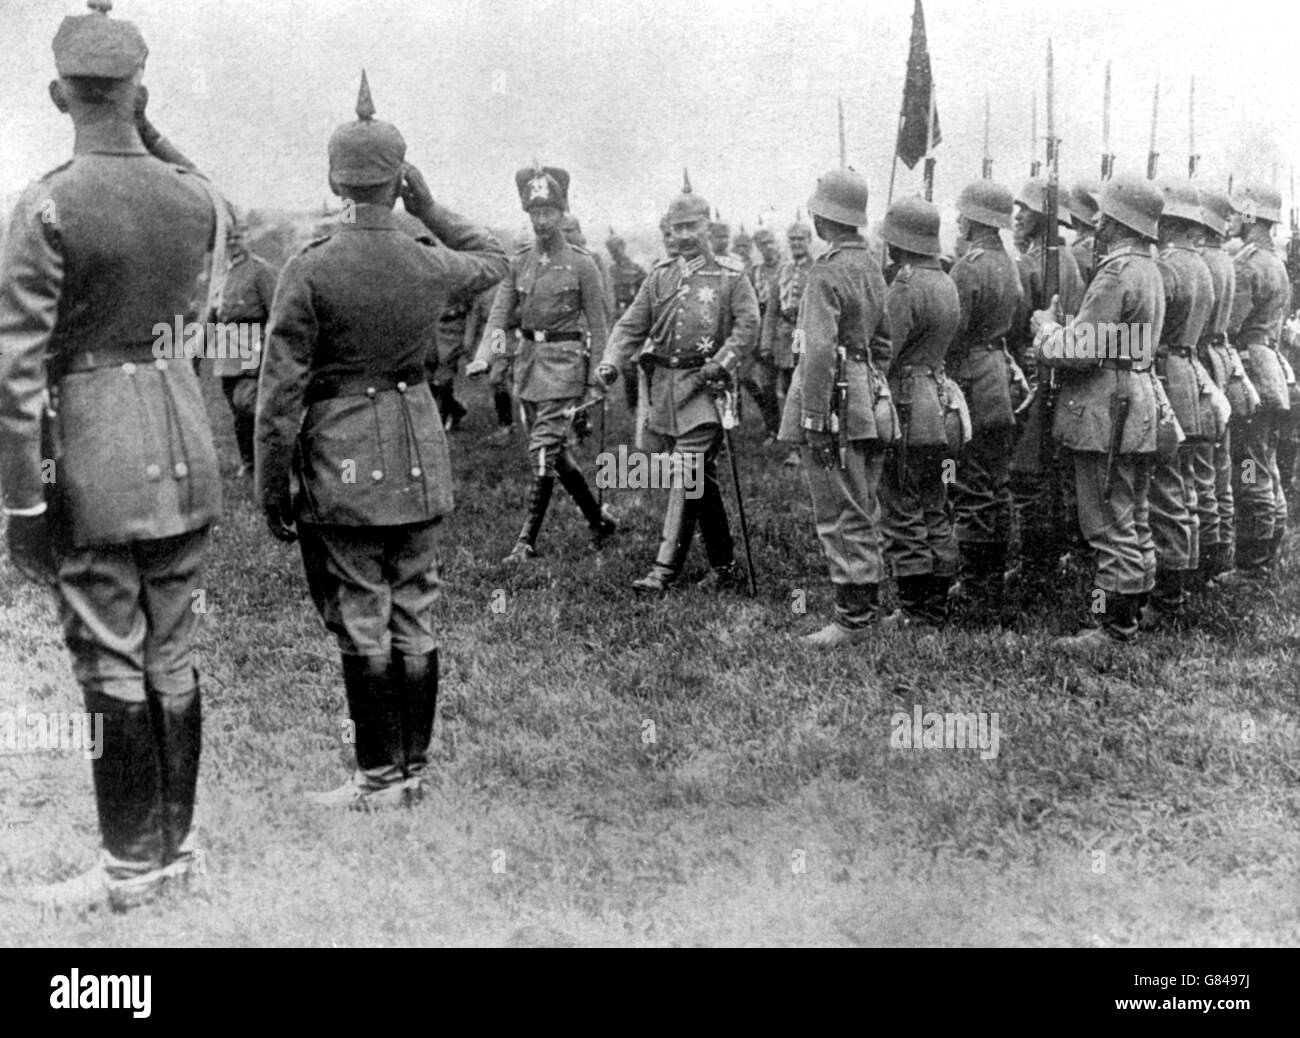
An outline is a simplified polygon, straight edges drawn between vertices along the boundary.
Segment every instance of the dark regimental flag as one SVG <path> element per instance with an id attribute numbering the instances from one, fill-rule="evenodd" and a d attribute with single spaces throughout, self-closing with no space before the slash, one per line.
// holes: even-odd
<path id="1" fill-rule="evenodd" d="M 913 16 L 912 30 L 901 117 L 896 150 L 897 155 L 911 170 L 941 139 L 937 112 L 933 100 L 933 82 L 927 46 L 924 17 L 921 0 L 916 0 Z"/>

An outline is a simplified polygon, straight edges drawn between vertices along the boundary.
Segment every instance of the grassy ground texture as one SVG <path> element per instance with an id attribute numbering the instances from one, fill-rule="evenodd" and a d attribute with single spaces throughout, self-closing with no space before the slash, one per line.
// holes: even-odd
<path id="1" fill-rule="evenodd" d="M 738 438 L 761 593 L 756 600 L 683 587 L 659 602 L 635 600 L 627 585 L 646 570 L 656 544 L 665 496 L 654 490 L 611 492 L 624 532 L 598 557 L 590 553 L 583 521 L 559 489 L 538 545 L 544 554 L 522 573 L 501 566 L 525 509 L 529 466 L 521 445 L 496 451 L 481 444 L 492 423 L 485 388 L 462 390 L 473 413 L 452 443 L 458 509 L 445 526 L 444 591 L 437 610 L 444 665 L 435 742 L 436 786 L 417 808 L 376 815 L 322 814 L 298 794 L 338 784 L 351 763 L 338 658 L 307 597 L 297 549 L 273 542 L 239 477 L 224 399 L 208 388 L 226 476 L 226 504 L 206 577 L 209 612 L 197 647 L 204 676 L 205 738 L 198 811 L 208 865 L 202 891 L 120 915 L 44 918 L 7 896 L 22 885 L 69 875 L 91 862 L 97 841 L 89 764 L 77 751 L 0 751 L 0 942 L 12 945 L 474 945 L 1293 945 L 1300 941 L 1300 603 L 1292 537 L 1276 584 L 1195 601 L 1200 623 L 1188 633 L 1148 636 L 1102 671 L 1053 656 L 1049 639 L 1076 626 L 1083 596 L 1064 578 L 1055 598 L 1029 603 L 1019 632 L 884 633 L 865 645 L 822 655 L 796 640 L 828 618 L 831 600 L 802 474 L 762 447 L 753 413 Z M 0 713 L 80 710 L 52 597 L 20 581 L 6 559 L 0 562 Z M 997 756 L 970 749 L 894 749 L 894 717 L 925 711 L 997 714 Z M 618 389 L 610 401 L 609 446 L 632 437 Z M 579 452 L 589 475 L 596 446 L 590 441 Z M 704 572 L 698 546 L 688 572 Z"/>

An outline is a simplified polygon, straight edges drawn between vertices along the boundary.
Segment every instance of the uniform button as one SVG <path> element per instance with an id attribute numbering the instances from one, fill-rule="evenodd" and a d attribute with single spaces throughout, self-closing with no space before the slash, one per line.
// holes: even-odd
<path id="1" fill-rule="evenodd" d="M 136 365 L 131 362 L 127 362 L 122 365 L 122 372 L 128 376 L 133 376 L 136 371 Z"/>
<path id="2" fill-rule="evenodd" d="M 410 473 L 412 478 L 418 478 L 422 475 L 422 470 L 418 467 L 411 467 Z"/>
<path id="3" fill-rule="evenodd" d="M 376 470 L 372 470 L 371 475 L 372 481 L 377 482 L 381 481 L 383 477 L 383 472 L 377 469 Z"/>
<path id="4" fill-rule="evenodd" d="M 177 462 L 174 466 L 174 472 L 177 478 L 185 478 L 188 474 L 188 467 L 186 463 L 182 462 Z"/>
<path id="5" fill-rule="evenodd" d="M 154 363 L 155 368 L 160 371 L 166 370 L 167 366 L 167 361 L 163 358 L 157 358 Z"/>
<path id="6" fill-rule="evenodd" d="M 368 397 L 373 398 L 375 397 L 377 392 L 375 388 L 373 386 L 367 387 L 366 394 Z"/>
<path id="7" fill-rule="evenodd" d="M 147 465 L 145 470 L 146 476 L 149 480 L 158 480 L 161 475 L 161 469 L 159 465 L 151 463 Z"/>
<path id="8" fill-rule="evenodd" d="M 399 381 L 397 384 L 397 388 L 400 393 L 406 393 L 408 388 L 406 381 Z"/>

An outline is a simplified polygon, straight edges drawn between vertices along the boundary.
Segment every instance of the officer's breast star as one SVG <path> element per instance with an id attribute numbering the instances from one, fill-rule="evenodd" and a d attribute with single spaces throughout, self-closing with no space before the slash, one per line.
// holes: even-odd
<path id="1" fill-rule="evenodd" d="M 696 291 L 697 300 L 702 307 L 706 307 L 711 305 L 717 301 L 717 292 L 713 287 L 707 286 L 701 286 Z"/>

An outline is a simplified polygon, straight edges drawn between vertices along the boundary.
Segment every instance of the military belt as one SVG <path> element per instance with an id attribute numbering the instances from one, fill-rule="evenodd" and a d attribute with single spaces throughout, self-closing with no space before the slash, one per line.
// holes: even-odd
<path id="1" fill-rule="evenodd" d="M 92 350 L 81 351 L 66 357 L 57 358 L 52 365 L 60 378 L 66 375 L 122 365 L 156 365 L 166 366 L 167 358 L 158 358 L 154 352 L 153 341 L 146 343 L 110 345 Z"/>
<path id="2" fill-rule="evenodd" d="M 1157 349 L 1157 355 L 1165 354 L 1190 359 L 1195 355 L 1196 347 L 1192 346 L 1174 345 L 1163 345 Z"/>
<path id="3" fill-rule="evenodd" d="M 395 390 L 404 394 L 411 387 L 426 382 L 426 372 L 421 366 L 392 374 L 362 374 L 317 375 L 313 378 L 305 395 L 305 403 L 309 405 L 326 400 L 350 396 L 362 396 L 375 397 L 379 392 Z"/>
<path id="4" fill-rule="evenodd" d="M 961 362 L 971 353 L 984 352 L 994 352 L 1001 351 L 1005 346 L 1005 339 L 1001 338 L 993 341 L 976 342 L 953 347 L 945 359 L 945 363 L 954 365 Z"/>
<path id="5" fill-rule="evenodd" d="M 1253 330 L 1241 333 L 1235 345 L 1239 350 L 1244 349 L 1252 345 L 1263 345 L 1272 348 L 1276 348 L 1276 342 L 1267 332 L 1260 330 Z"/>
<path id="6" fill-rule="evenodd" d="M 849 360 L 857 361 L 867 363 L 872 363 L 873 359 L 868 348 L 856 347 L 847 347 L 846 355 Z"/>
<path id="7" fill-rule="evenodd" d="M 584 333 L 578 332 L 550 332 L 539 330 L 520 329 L 525 339 L 538 343 L 552 343 L 579 342 L 585 339 Z"/>
<path id="8" fill-rule="evenodd" d="M 1123 371 L 1136 371 L 1149 370 L 1149 365 L 1144 368 L 1139 368 L 1134 360 L 1130 359 L 1114 358 L 1106 358 L 1101 361 L 1099 366 L 1104 369 Z"/>
<path id="9" fill-rule="evenodd" d="M 1223 333 L 1211 333 L 1202 337 L 1200 345 L 1204 346 L 1215 347 L 1224 347 L 1227 343 L 1227 336 Z"/>
<path id="10" fill-rule="evenodd" d="M 676 369 L 694 369 L 701 368 L 711 358 L 701 354 L 695 354 L 668 356 L 653 354 L 646 354 L 647 360 L 656 365 Z"/>

